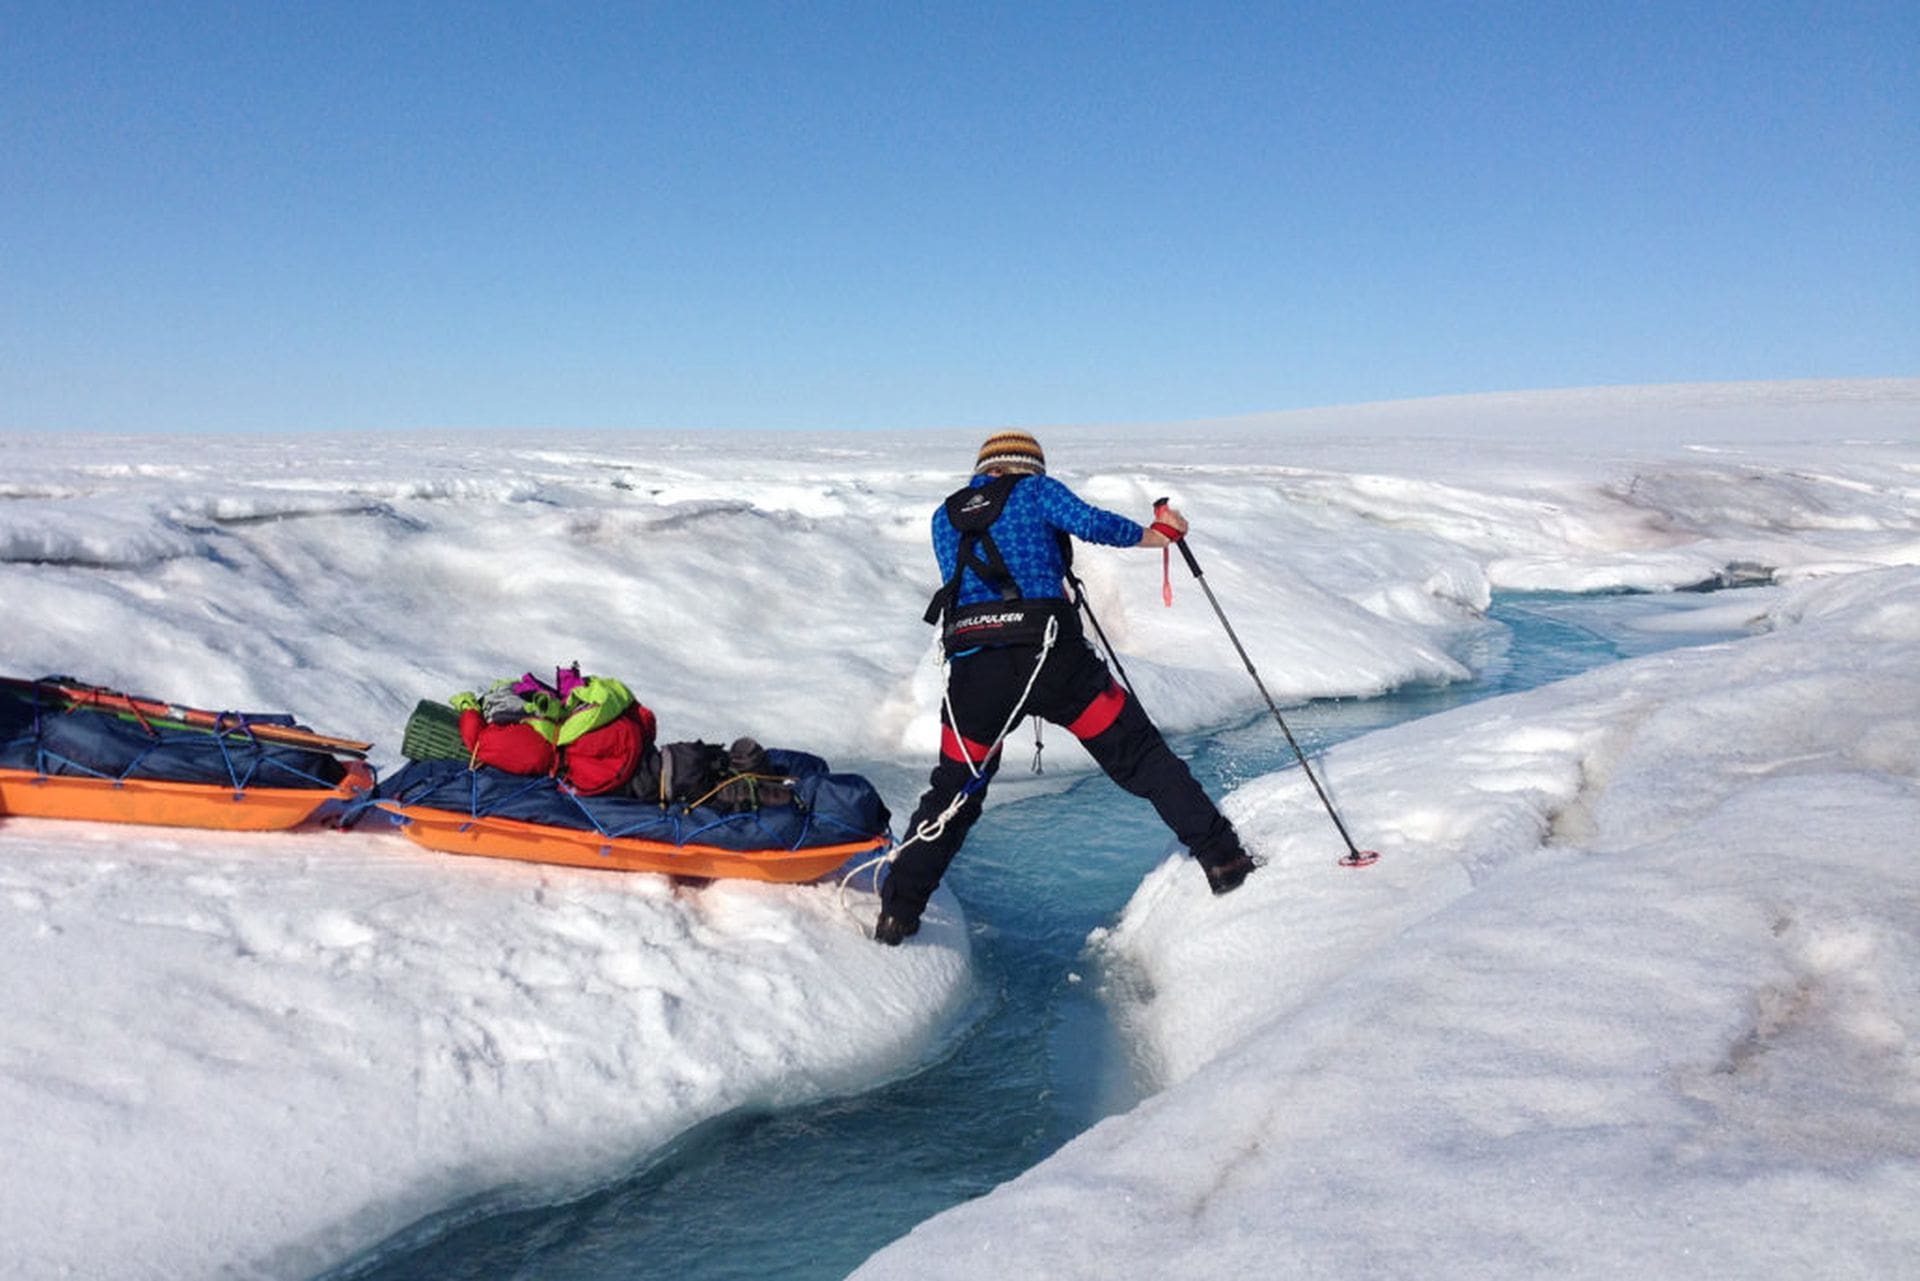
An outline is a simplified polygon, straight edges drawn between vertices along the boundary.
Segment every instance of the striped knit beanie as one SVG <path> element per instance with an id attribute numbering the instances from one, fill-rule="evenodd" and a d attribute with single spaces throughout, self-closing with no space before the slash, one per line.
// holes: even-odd
<path id="1" fill-rule="evenodd" d="M 976 462 L 975 474 L 984 473 L 990 469 L 1044 475 L 1046 471 L 1044 452 L 1036 439 L 1028 433 L 1017 431 L 1003 431 L 990 436 L 980 449 Z"/>

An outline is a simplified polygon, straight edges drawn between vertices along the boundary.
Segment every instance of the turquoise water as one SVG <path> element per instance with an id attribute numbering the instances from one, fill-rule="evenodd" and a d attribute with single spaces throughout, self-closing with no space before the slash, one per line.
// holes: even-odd
<path id="1" fill-rule="evenodd" d="M 972 923 L 982 1006 L 945 1057 L 918 1074 L 859 1096 L 777 1113 L 730 1116 L 703 1127 L 624 1181 L 567 1204 L 475 1216 L 476 1209 L 445 1216 L 328 1275 L 334 1281 L 664 1278 L 691 1281 L 768 1277 L 838 1279 L 922 1220 L 1020 1174 L 1100 1119 L 1136 1102 L 1138 1091 L 1081 956 L 1088 931 L 1113 921 L 1143 875 L 1165 857 L 1171 842 L 1149 807 L 1092 775 L 1065 787 L 998 804 L 979 823 L 948 879 Z M 1709 630 L 1642 630 L 1648 620 L 1680 621 L 1702 602 L 1690 597 L 1513 595 L 1496 600 L 1488 626 L 1463 642 L 1463 656 L 1480 676 L 1473 683 L 1373 699 L 1320 702 L 1286 711 L 1287 723 L 1308 753 L 1357 734 L 1659 649 L 1727 638 Z M 1265 711 L 1253 720 L 1175 744 L 1213 794 L 1293 762 L 1285 740 Z M 912 796 L 916 779 L 874 773 L 890 796 Z M 1329 856 L 1343 849 L 1329 823 Z M 1021 767 L 1017 752 L 1007 766 L 1010 784 Z"/>

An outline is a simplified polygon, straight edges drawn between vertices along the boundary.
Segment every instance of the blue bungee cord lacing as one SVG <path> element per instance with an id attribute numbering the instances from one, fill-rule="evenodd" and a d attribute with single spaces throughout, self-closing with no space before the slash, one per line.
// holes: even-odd
<path id="1" fill-rule="evenodd" d="M 48 708 L 36 689 L 33 701 L 33 718 L 29 732 L 9 741 L 14 744 L 33 742 L 35 772 L 43 777 L 78 775 L 116 783 L 141 780 L 170 781 L 138 773 L 150 756 L 172 745 L 199 742 L 211 736 L 218 750 L 228 783 L 237 798 L 257 782 L 262 771 L 270 767 L 312 783 L 319 788 L 333 788 L 336 784 L 273 755 L 255 733 L 244 713 L 220 713 L 215 727 L 206 729 L 192 728 L 170 732 L 139 721 L 151 741 L 116 772 L 106 771 L 45 746 L 45 714 Z M 243 737 L 252 755 L 243 771 L 229 743 L 232 737 Z"/>
<path id="2" fill-rule="evenodd" d="M 416 806 L 464 810 L 470 823 L 498 815 L 501 809 L 528 795 L 552 792 L 564 797 L 582 822 L 577 831 L 590 832 L 608 840 L 634 838 L 681 846 L 696 842 L 706 832 L 750 825 L 763 835 L 762 847 L 797 850 L 807 846 L 814 835 L 823 830 L 854 836 L 871 836 L 869 832 L 842 819 L 803 807 L 797 829 L 787 832 L 770 827 L 761 813 L 752 811 L 724 815 L 690 826 L 684 808 L 680 812 L 664 809 L 651 811 L 622 825 L 596 809 L 586 797 L 550 774 L 527 776 L 516 789 L 482 798 L 482 780 L 502 776 L 498 770 L 487 773 L 468 767 L 455 776 L 422 780 L 385 799 L 398 806 L 398 819 L 406 821 L 406 808 Z M 347 808 L 343 827 L 378 801 L 365 797 Z M 451 806 L 445 793 L 457 786 L 464 795 Z M 666 832 L 656 830 L 664 823 Z"/>
<path id="3" fill-rule="evenodd" d="M 228 749 L 226 731 L 216 728 L 214 738 L 219 749 L 237 798 L 241 795 L 254 776 L 259 760 L 258 741 L 254 736 L 250 727 L 241 716 L 236 728 L 245 735 L 255 750 L 254 763 L 248 769 L 244 779 L 236 772 L 233 756 Z M 216 721 L 216 727 L 223 723 L 225 716 L 224 712 Z"/>
<path id="4" fill-rule="evenodd" d="M 760 811 L 748 811 L 723 815 L 689 827 L 690 810 L 662 810 L 657 817 L 651 815 L 620 826 L 609 827 L 580 794 L 564 786 L 556 789 L 568 798 L 596 833 L 609 839 L 637 838 L 654 839 L 643 834 L 649 825 L 662 819 L 669 825 L 669 842 L 680 847 L 695 843 L 706 833 L 723 829 L 752 826 L 765 837 L 763 848 L 782 847 L 790 851 L 805 847 L 818 827 L 832 828 L 849 835 L 863 836 L 869 834 L 842 820 L 806 809 L 797 830 L 789 837 L 769 827 Z"/>

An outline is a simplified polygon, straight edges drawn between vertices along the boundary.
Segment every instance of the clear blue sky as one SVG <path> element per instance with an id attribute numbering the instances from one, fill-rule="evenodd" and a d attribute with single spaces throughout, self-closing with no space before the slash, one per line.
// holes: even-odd
<path id="1" fill-rule="evenodd" d="M 910 427 L 1164 420 L 1449 393 L 1600 384 L 1920 373 L 1920 4 L 1751 2 L 1315 3 L 498 3 L 0 0 L 0 430 L 232 430 L 451 427 Z"/>

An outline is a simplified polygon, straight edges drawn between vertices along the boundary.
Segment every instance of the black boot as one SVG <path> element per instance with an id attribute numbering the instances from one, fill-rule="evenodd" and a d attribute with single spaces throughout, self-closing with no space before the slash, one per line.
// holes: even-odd
<path id="1" fill-rule="evenodd" d="M 898 946 L 907 938 L 917 933 L 919 926 L 919 919 L 907 920 L 882 910 L 874 929 L 874 938 L 876 942 L 889 946 Z"/>
<path id="2" fill-rule="evenodd" d="M 1242 851 L 1224 863 L 1203 867 L 1211 890 L 1216 896 L 1227 894 L 1238 888 L 1259 865 L 1249 856 Z"/>

